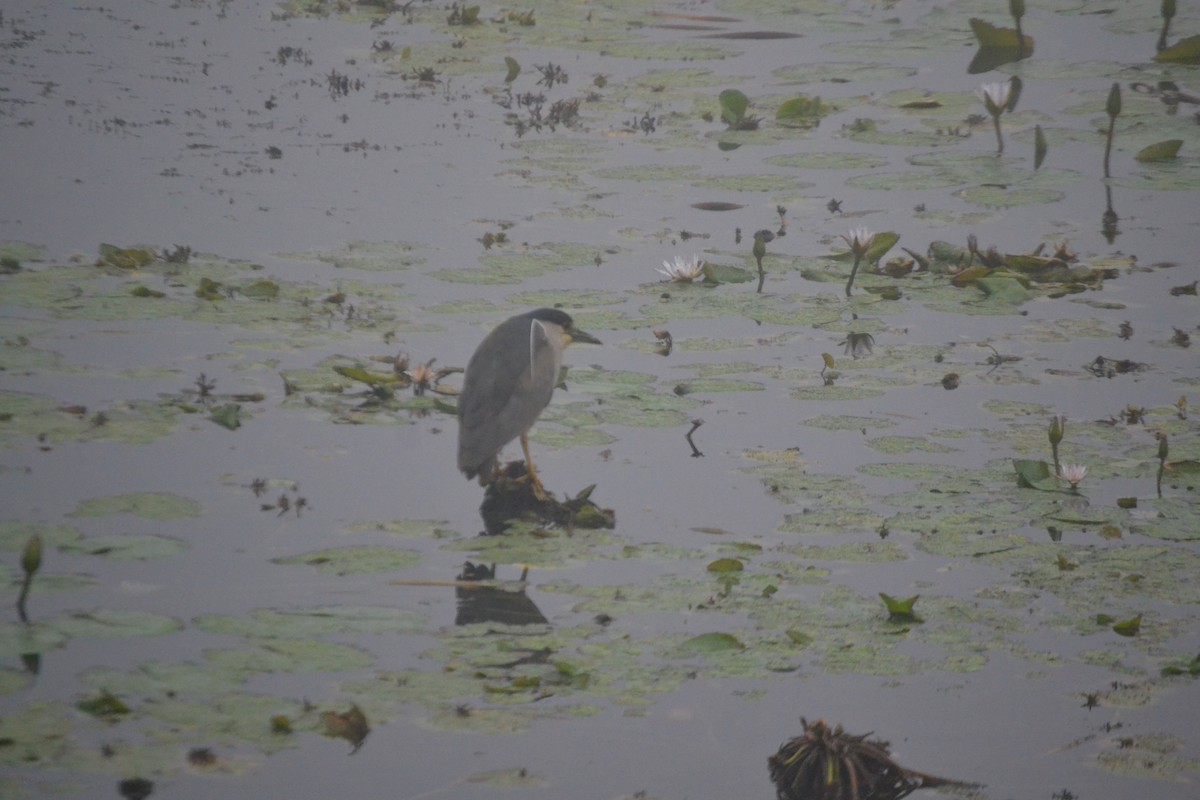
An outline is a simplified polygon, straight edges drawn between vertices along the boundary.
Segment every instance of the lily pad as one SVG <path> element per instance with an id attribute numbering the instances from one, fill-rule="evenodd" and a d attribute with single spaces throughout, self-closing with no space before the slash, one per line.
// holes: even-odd
<path id="1" fill-rule="evenodd" d="M 117 514 L 130 514 L 147 520 L 164 521 L 198 517 L 201 509 L 199 503 L 189 498 L 166 492 L 137 492 L 126 494 L 94 498 L 80 502 L 68 516 L 79 518 L 107 517 Z"/>
<path id="2" fill-rule="evenodd" d="M 61 552 L 77 555 L 100 556 L 118 561 L 134 560 L 139 561 L 171 557 L 187 551 L 190 547 L 186 541 L 159 535 L 113 534 L 88 536 L 60 546 Z"/>
<path id="3" fill-rule="evenodd" d="M 318 571 L 337 575 L 385 573 L 403 569 L 418 564 L 422 557 L 418 552 L 406 549 L 364 546 L 352 546 L 315 551 L 302 555 L 272 559 L 274 563 L 284 565 L 307 565 L 316 567 Z"/>

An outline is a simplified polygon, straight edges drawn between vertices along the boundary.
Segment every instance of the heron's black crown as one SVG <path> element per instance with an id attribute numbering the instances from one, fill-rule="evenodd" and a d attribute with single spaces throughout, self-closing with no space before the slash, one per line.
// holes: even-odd
<path id="1" fill-rule="evenodd" d="M 555 324 L 569 331 L 573 328 L 573 319 L 566 313 L 558 309 L 550 308 L 541 308 L 528 312 L 524 316 L 532 319 L 551 323 Z"/>

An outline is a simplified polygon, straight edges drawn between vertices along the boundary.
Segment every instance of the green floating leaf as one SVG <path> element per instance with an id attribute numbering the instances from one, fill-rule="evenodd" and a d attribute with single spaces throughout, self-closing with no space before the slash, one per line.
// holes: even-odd
<path id="1" fill-rule="evenodd" d="M 390 387 L 400 382 L 399 375 L 393 374 L 375 373 L 359 367 L 334 366 L 334 371 L 344 377 L 375 387 L 385 386 Z"/>
<path id="2" fill-rule="evenodd" d="M 817 126 L 822 118 L 831 111 L 830 107 L 822 103 L 819 97 L 810 97 L 802 95 L 786 101 L 777 110 L 776 119 L 779 123 L 790 126 L 807 128 Z"/>
<path id="3" fill-rule="evenodd" d="M 1037 484 L 1044 484 L 1052 480 L 1054 476 L 1052 467 L 1044 461 L 1036 460 L 1014 459 L 1013 464 L 1017 477 L 1018 486 L 1022 488 L 1034 488 L 1041 489 L 1046 487 Z"/>
<path id="4" fill-rule="evenodd" d="M 813 636 L 802 631 L 792 629 L 788 629 L 785 633 L 789 640 L 794 644 L 800 647 L 804 647 L 815 641 Z"/>
<path id="5" fill-rule="evenodd" d="M 127 269 L 131 269 L 148 265 L 154 261 L 156 257 L 154 251 L 147 247 L 120 248 L 113 245 L 101 243 L 99 250 L 102 261 L 116 267 Z"/>
<path id="6" fill-rule="evenodd" d="M 1135 636 L 1139 633 L 1142 615 L 1140 614 L 1135 617 L 1125 620 L 1117 622 L 1112 625 L 1112 630 L 1119 635 L 1127 637 L 1131 637 Z"/>
<path id="7" fill-rule="evenodd" d="M 1016 29 L 998 27 L 978 18 L 970 18 L 969 24 L 981 48 L 1006 49 L 1021 50 L 1024 43 L 1024 51 L 1026 55 L 1033 55 L 1033 39 L 1023 34 L 1019 41 Z"/>
<path id="8" fill-rule="evenodd" d="M 722 120 L 731 127 L 735 127 L 743 121 L 747 109 L 749 105 L 749 101 L 746 95 L 737 89 L 728 89 L 721 92 L 718 99 L 721 109 Z"/>
<path id="9" fill-rule="evenodd" d="M 919 594 L 905 599 L 898 599 L 881 592 L 879 594 L 889 614 L 889 620 L 903 622 L 920 622 L 924 621 L 913 611 L 915 603 L 919 598 Z"/>
<path id="10" fill-rule="evenodd" d="M 893 247 L 897 244 L 900 239 L 900 235 L 894 232 L 888 231 L 875 234 L 874 238 L 871 245 L 864 255 L 864 260 L 868 263 L 876 263 Z"/>
<path id="11" fill-rule="evenodd" d="M 505 63 L 508 71 L 504 80 L 507 83 L 511 83 L 519 75 L 521 68 L 518 62 L 510 56 L 505 56 Z"/>
<path id="12" fill-rule="evenodd" d="M 1174 45 L 1156 54 L 1153 58 L 1154 62 L 1165 63 L 1200 64 L 1200 34 L 1182 39 Z"/>
<path id="13" fill-rule="evenodd" d="M 1031 36 L 1018 34 L 1014 29 L 998 27 L 977 18 L 972 18 L 969 22 L 980 47 L 968 67 L 968 73 L 974 75 L 988 72 L 1008 63 L 1014 63 L 1032 55 L 1034 51 L 1034 42 Z"/>
<path id="14" fill-rule="evenodd" d="M 975 285 L 985 294 L 987 303 L 993 306 L 1001 305 L 1006 306 L 1017 306 L 1027 301 L 1032 296 L 1019 280 L 1011 277 L 995 276 L 985 276 L 976 280 Z"/>
<path id="15" fill-rule="evenodd" d="M 676 655 L 685 657 L 690 656 L 744 650 L 745 646 L 734 635 L 718 632 L 712 632 L 695 636 L 680 644 L 675 651 Z"/>
<path id="16" fill-rule="evenodd" d="M 1173 461 L 1168 463 L 1166 468 L 1168 472 L 1177 475 L 1200 475 L 1200 460 L 1189 459 L 1187 460 Z"/>
<path id="17" fill-rule="evenodd" d="M 739 283 L 751 281 L 756 277 L 751 271 L 729 265 L 714 264 L 706 261 L 703 270 L 705 281 L 716 284 L 725 283 Z"/>
<path id="18" fill-rule="evenodd" d="M 1172 160 L 1176 158 L 1183 143 L 1182 139 L 1173 139 L 1158 142 L 1147 146 L 1135 154 L 1135 159 L 1140 162 L 1156 162 Z"/>
<path id="19" fill-rule="evenodd" d="M 1017 62 L 1032 52 L 1032 40 L 1028 37 L 1024 37 L 1027 42 L 1027 49 L 1023 51 L 1017 47 L 981 47 L 968 66 L 967 74 L 976 75 L 992 71 L 1003 65 Z"/>
<path id="20" fill-rule="evenodd" d="M 210 420 L 223 427 L 229 430 L 235 430 L 241 425 L 240 416 L 241 405 L 233 403 L 228 403 L 214 409 L 210 415 Z"/>
<path id="21" fill-rule="evenodd" d="M 113 720 L 131 713 L 131 709 L 119 699 L 107 691 L 102 691 L 99 695 L 83 699 L 76 703 L 76 708 L 86 714 L 100 719 Z"/>
<path id="22" fill-rule="evenodd" d="M 188 549 L 188 544 L 184 541 L 176 538 L 154 535 L 132 534 L 106 534 L 86 537 L 73 542 L 63 544 L 60 548 L 62 552 L 76 555 L 99 556 L 116 560 L 146 560 L 170 557 L 180 554 Z"/>
<path id="23" fill-rule="evenodd" d="M 129 611 L 113 611 L 99 609 L 89 612 L 76 612 L 48 623 L 65 636 L 73 638 L 120 639 L 165 636 L 179 631 L 183 626 L 179 621 L 173 618 L 149 612 Z"/>
<path id="24" fill-rule="evenodd" d="M 201 505 L 190 498 L 163 492 L 138 492 L 127 494 L 94 498 L 81 501 L 68 516 L 78 518 L 102 517 L 120 513 L 129 513 L 144 519 L 155 520 L 171 520 L 200 516 Z"/>
<path id="25" fill-rule="evenodd" d="M 1165 676 L 1177 676 L 1188 675 L 1194 677 L 1200 676 L 1200 654 L 1188 662 L 1181 665 L 1168 665 L 1162 669 L 1161 674 Z"/>
<path id="26" fill-rule="evenodd" d="M 727 557 L 715 560 L 711 562 L 707 565 L 707 571 L 716 573 L 739 572 L 744 569 L 744 564 L 740 559 Z"/>
<path id="27" fill-rule="evenodd" d="M 202 277 L 198 286 L 194 293 L 197 298 L 208 300 L 217 300 L 224 297 L 224 286 L 219 282 L 207 277 Z"/>
<path id="28" fill-rule="evenodd" d="M 263 279 L 252 283 L 244 287 L 240 290 L 243 295 L 250 298 L 267 299 L 273 299 L 277 297 L 281 287 L 273 281 Z"/>
<path id="29" fill-rule="evenodd" d="M 420 561 L 420 554 L 414 551 L 395 548 L 364 546 L 353 546 L 323 550 L 295 556 L 273 559 L 273 563 L 284 565 L 307 565 L 312 566 L 325 573 L 341 575 L 354 574 L 369 574 L 395 571 L 414 565 Z"/>

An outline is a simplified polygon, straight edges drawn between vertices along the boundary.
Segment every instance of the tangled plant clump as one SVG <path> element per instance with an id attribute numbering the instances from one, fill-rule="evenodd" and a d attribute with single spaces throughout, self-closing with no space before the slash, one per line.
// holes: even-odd
<path id="1" fill-rule="evenodd" d="M 803 718 L 804 733 L 783 744 L 777 753 L 768 759 L 770 775 L 776 786 L 778 800 L 898 800 L 918 789 L 965 784 L 905 769 L 890 757 L 888 742 L 877 740 L 867 741 L 868 734 L 857 736 L 846 733 L 840 725 L 831 728 L 824 720 L 817 720 L 810 724 Z"/>

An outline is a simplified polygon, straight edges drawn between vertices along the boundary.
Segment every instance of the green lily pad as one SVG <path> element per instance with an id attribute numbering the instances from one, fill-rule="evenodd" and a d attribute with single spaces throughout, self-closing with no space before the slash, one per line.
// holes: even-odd
<path id="1" fill-rule="evenodd" d="M 1018 459 L 1013 461 L 1013 466 L 1017 476 L 1017 485 L 1023 488 L 1039 488 L 1043 489 L 1056 488 L 1055 477 L 1053 467 L 1045 462 L 1038 460 Z"/>
<path id="2" fill-rule="evenodd" d="M 1154 143 L 1143 148 L 1134 156 L 1135 160 L 1145 163 L 1168 161 L 1174 160 L 1183 144 L 1183 139 L 1172 139 Z"/>
<path id="3" fill-rule="evenodd" d="M 198 517 L 201 509 L 199 503 L 186 497 L 166 492 L 137 492 L 126 494 L 102 497 L 81 501 L 68 516 L 79 518 L 105 517 L 117 514 L 131 514 L 146 520 L 164 521 Z"/>
<path id="4" fill-rule="evenodd" d="M 342 632 L 376 634 L 416 633 L 425 630 L 424 617 L 414 612 L 387 607 L 341 606 L 320 606 L 285 610 L 257 609 L 248 616 L 203 615 L 192 620 L 195 627 L 208 633 L 253 638 L 310 638 L 337 634 Z"/>
<path id="5" fill-rule="evenodd" d="M 738 638 L 728 633 L 713 632 L 698 635 L 686 640 L 675 647 L 673 652 L 676 657 L 685 658 L 702 655 L 744 650 L 745 646 Z"/>
<path id="6" fill-rule="evenodd" d="M 421 557 L 418 552 L 406 549 L 366 546 L 352 546 L 315 551 L 301 555 L 272 559 L 273 563 L 284 565 L 307 565 L 315 567 L 321 572 L 339 575 L 356 574 L 369 574 L 391 572 L 407 568 L 420 562 Z"/>
<path id="7" fill-rule="evenodd" d="M 215 667 L 230 674 L 248 678 L 255 675 L 294 672 L 336 672 L 365 669 L 375 663 L 375 657 L 364 649 L 344 644 L 307 640 L 278 639 L 261 643 L 255 648 L 233 649 L 217 649 L 206 651 L 204 658 Z"/>
<path id="8" fill-rule="evenodd" d="M 101 556 L 118 561 L 134 560 L 139 561 L 171 557 L 187 551 L 190 546 L 186 541 L 169 537 L 155 535 L 114 534 L 110 535 L 93 535 L 60 545 L 60 550 L 65 553 L 76 555 Z"/>
<path id="9" fill-rule="evenodd" d="M 1193 35 L 1179 41 L 1174 45 L 1155 54 L 1152 60 L 1163 63 L 1200 64 L 1200 35 Z"/>
<path id="10" fill-rule="evenodd" d="M 77 612 L 65 617 L 56 619 L 51 623 L 55 629 L 72 638 L 125 638 L 161 636 L 176 632 L 183 627 L 177 619 L 147 612 L 127 611 L 114 611 L 99 609 L 91 612 Z"/>

